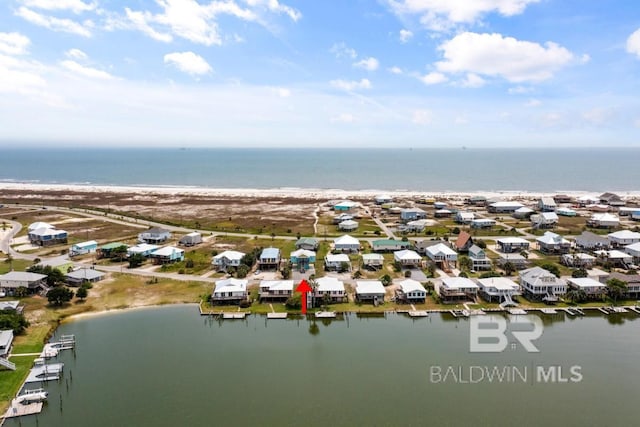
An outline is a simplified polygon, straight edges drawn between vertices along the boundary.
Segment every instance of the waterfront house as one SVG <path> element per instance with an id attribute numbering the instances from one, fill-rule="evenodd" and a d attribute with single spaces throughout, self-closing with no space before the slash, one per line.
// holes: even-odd
<path id="1" fill-rule="evenodd" d="M 586 209 L 590 211 L 591 212 L 598 212 L 603 213 L 611 211 L 611 207 L 607 205 L 601 204 L 592 204 L 586 206 Z"/>
<path id="2" fill-rule="evenodd" d="M 543 301 L 549 303 L 554 303 L 558 301 L 560 296 L 564 295 L 567 291 L 567 283 L 562 279 L 558 278 L 553 274 L 546 270 L 536 266 L 532 268 L 524 270 L 519 273 L 520 283 L 525 297 L 533 301 Z"/>
<path id="3" fill-rule="evenodd" d="M 14 301 L 0 301 L 0 311 L 8 310 L 13 311 L 18 313 L 22 313 L 25 306 L 21 305 L 20 306 L 20 301 L 16 300 L 12 300 Z"/>
<path id="4" fill-rule="evenodd" d="M 141 243 L 154 244 L 158 244 L 162 243 L 171 238 L 171 234 L 168 230 L 158 227 L 153 227 L 143 232 L 138 234 L 138 242 Z"/>
<path id="5" fill-rule="evenodd" d="M 347 232 L 351 231 L 355 231 L 358 227 L 359 223 L 353 220 L 346 220 L 341 222 L 338 225 L 338 229 L 341 231 L 347 231 Z"/>
<path id="6" fill-rule="evenodd" d="M 262 270 L 277 270 L 279 266 L 280 262 L 280 249 L 272 247 L 270 247 L 262 250 L 262 251 L 258 259 L 258 268 Z"/>
<path id="7" fill-rule="evenodd" d="M 156 251 L 151 252 L 150 256 L 156 264 L 168 264 L 182 261 L 184 260 L 185 250 L 171 246 L 166 246 L 155 250 Z"/>
<path id="8" fill-rule="evenodd" d="M 350 211 L 354 209 L 360 205 L 356 202 L 349 200 L 344 200 L 336 203 L 335 203 L 333 207 L 335 211 L 346 212 Z"/>
<path id="9" fill-rule="evenodd" d="M 260 300 L 279 301 L 285 301 L 292 296 L 294 289 L 294 280 L 261 280 L 259 287 L 259 296 Z"/>
<path id="10" fill-rule="evenodd" d="M 72 245 L 69 251 L 69 256 L 75 256 L 84 254 L 95 253 L 98 247 L 98 243 L 94 240 L 83 242 Z"/>
<path id="11" fill-rule="evenodd" d="M 530 220 L 534 229 L 554 228 L 553 227 L 558 224 L 559 218 L 556 212 L 544 212 L 536 214 L 530 216 Z"/>
<path id="12" fill-rule="evenodd" d="M 384 258 L 382 254 L 375 253 L 362 254 L 362 264 L 364 268 L 371 270 L 377 270 L 382 268 L 384 263 Z"/>
<path id="13" fill-rule="evenodd" d="M 411 247 L 411 243 L 409 241 L 405 241 L 392 239 L 378 239 L 371 242 L 372 248 L 374 252 L 390 252 L 400 250 L 407 249 Z"/>
<path id="14" fill-rule="evenodd" d="M 393 197 L 389 195 L 385 194 L 381 194 L 374 197 L 374 201 L 376 205 L 382 205 L 393 202 Z"/>
<path id="15" fill-rule="evenodd" d="M 436 281 L 436 285 L 437 291 L 440 298 L 443 303 L 455 303 L 463 301 L 475 301 L 479 286 L 470 279 L 461 277 L 444 277 L 439 285 Z"/>
<path id="16" fill-rule="evenodd" d="M 130 257 L 134 255 L 141 255 L 148 258 L 151 254 L 153 252 L 159 248 L 159 246 L 145 243 L 142 243 L 135 246 L 129 247 L 127 250 L 127 256 Z"/>
<path id="17" fill-rule="evenodd" d="M 66 231 L 53 228 L 40 227 L 33 230 L 28 231 L 28 238 L 30 242 L 35 245 L 44 246 L 49 246 L 57 244 L 66 244 L 67 242 L 68 233 Z"/>
<path id="18" fill-rule="evenodd" d="M 624 251 L 633 257 L 633 263 L 637 265 L 640 264 L 640 243 L 635 243 L 625 246 Z"/>
<path id="19" fill-rule="evenodd" d="M 407 222 L 426 218 L 426 213 L 423 209 L 417 208 L 408 208 L 406 209 L 402 209 L 400 213 L 400 217 L 403 222 L 407 223 Z"/>
<path id="20" fill-rule="evenodd" d="M 627 290 L 625 296 L 628 299 L 636 299 L 640 298 L 640 274 L 625 274 L 616 272 L 612 272 L 608 276 L 604 276 L 600 279 L 604 284 L 610 279 L 617 279 L 622 281 L 627 284 Z"/>
<path id="21" fill-rule="evenodd" d="M 302 237 L 296 241 L 295 246 L 296 249 L 303 249 L 312 251 L 316 251 L 318 249 L 319 243 L 318 239 L 310 237 Z"/>
<path id="22" fill-rule="evenodd" d="M 556 210 L 556 214 L 560 216 L 570 217 L 574 217 L 577 216 L 577 212 L 574 210 L 570 208 L 566 207 L 561 207 Z"/>
<path id="23" fill-rule="evenodd" d="M 226 272 L 229 267 L 236 268 L 241 264 L 241 261 L 246 254 L 241 252 L 231 250 L 227 250 L 213 257 L 212 264 L 217 271 L 221 271 Z"/>
<path id="24" fill-rule="evenodd" d="M 215 282 L 215 286 L 211 299 L 213 304 L 237 304 L 243 301 L 247 300 L 247 285 L 248 281 L 245 279 L 228 278 L 228 279 L 219 280 Z"/>
<path id="25" fill-rule="evenodd" d="M 46 289 L 46 280 L 47 276 L 42 274 L 27 272 L 15 271 L 11 271 L 3 275 L 0 275 L 0 289 L 8 295 L 14 295 L 17 288 L 26 288 L 28 293 L 34 293 L 41 289 Z"/>
<path id="26" fill-rule="evenodd" d="M 606 287 L 607 286 L 592 278 L 587 277 L 583 278 L 567 278 L 567 284 L 570 289 L 576 289 L 584 291 L 588 299 L 596 299 L 601 300 L 606 294 Z"/>
<path id="27" fill-rule="evenodd" d="M 57 270 L 64 274 L 66 274 L 73 269 L 73 263 L 70 259 L 63 255 L 64 256 L 60 256 L 46 259 L 36 265 L 43 268 L 48 267 Z"/>
<path id="28" fill-rule="evenodd" d="M 512 216 L 517 219 L 525 219 L 530 217 L 535 211 L 528 207 L 524 206 L 522 207 L 517 209 L 513 212 Z"/>
<path id="29" fill-rule="evenodd" d="M 487 198 L 483 196 L 473 196 L 465 200 L 465 203 L 470 205 L 477 206 L 484 206 L 487 202 Z"/>
<path id="30" fill-rule="evenodd" d="M 455 222 L 459 224 L 469 224 L 475 219 L 475 215 L 473 212 L 459 211 L 456 214 L 455 218 Z"/>
<path id="31" fill-rule="evenodd" d="M 360 244 L 359 240 L 355 238 L 348 235 L 344 235 L 335 239 L 334 240 L 334 249 L 337 251 L 341 251 L 347 253 L 355 252 L 359 252 L 360 248 Z"/>
<path id="32" fill-rule="evenodd" d="M 589 231 L 584 231 L 583 233 L 575 238 L 575 243 L 577 247 L 583 249 L 590 250 L 605 249 L 610 247 L 610 241 L 605 237 L 601 236 Z"/>
<path id="33" fill-rule="evenodd" d="M 338 215 L 333 217 L 333 224 L 340 224 L 341 222 L 353 220 L 354 218 L 354 216 L 346 213 L 342 213 Z"/>
<path id="34" fill-rule="evenodd" d="M 626 246 L 632 244 L 640 242 L 640 233 L 627 230 L 621 230 L 607 235 L 611 247 L 618 248 Z"/>
<path id="35" fill-rule="evenodd" d="M 492 278 L 477 279 L 476 282 L 479 288 L 480 296 L 489 302 L 495 302 L 507 305 L 515 305 L 513 298 L 521 294 L 519 285 L 510 279 L 505 277 L 490 277 Z"/>
<path id="36" fill-rule="evenodd" d="M 498 250 L 503 253 L 507 253 L 520 252 L 524 250 L 528 250 L 530 245 L 528 241 L 522 238 L 518 237 L 504 237 L 496 240 L 496 245 Z"/>
<path id="37" fill-rule="evenodd" d="M 495 226 L 496 225 L 496 221 L 492 219 L 486 218 L 476 218 L 471 221 L 471 228 L 480 229 L 489 229 Z"/>
<path id="38" fill-rule="evenodd" d="M 350 259 L 348 255 L 343 253 L 337 254 L 328 253 L 324 258 L 325 270 L 330 271 L 351 271 L 351 266 Z"/>
<path id="39" fill-rule="evenodd" d="M 559 235 L 555 233 L 551 232 L 545 232 L 544 236 L 537 237 L 536 242 L 540 251 L 546 254 L 565 254 L 569 252 L 571 248 L 571 242 Z"/>
<path id="40" fill-rule="evenodd" d="M 569 253 L 561 255 L 561 263 L 569 267 L 591 269 L 595 263 L 596 257 L 589 254 L 584 253 L 580 253 L 568 254 Z"/>
<path id="41" fill-rule="evenodd" d="M 608 264 L 614 267 L 629 269 L 633 263 L 633 257 L 627 253 L 617 250 L 597 250 L 595 254 L 599 263 L 606 266 Z"/>
<path id="42" fill-rule="evenodd" d="M 302 271 L 306 271 L 316 260 L 316 252 L 309 250 L 303 249 L 299 249 L 290 253 L 290 261 L 293 266 L 298 269 Z"/>
<path id="43" fill-rule="evenodd" d="M 492 203 L 488 206 L 488 211 L 492 213 L 512 213 L 525 205 L 520 204 L 522 203 L 511 201 L 500 201 Z"/>
<path id="44" fill-rule="evenodd" d="M 425 219 L 421 219 L 419 220 L 409 221 L 408 223 L 398 226 L 398 231 L 410 233 L 412 232 L 416 233 L 424 231 L 429 221 Z"/>
<path id="45" fill-rule="evenodd" d="M 379 304 L 384 303 L 385 289 L 381 281 L 375 280 L 360 280 L 356 282 L 356 288 L 355 295 L 356 301 L 361 302 L 371 302 L 375 305 Z"/>
<path id="46" fill-rule="evenodd" d="M 516 270 L 520 270 L 526 268 L 528 261 L 524 256 L 517 253 L 500 253 L 497 262 L 498 266 L 504 268 L 507 263 L 510 263 Z"/>
<path id="47" fill-rule="evenodd" d="M 449 267 L 455 267 L 457 263 L 457 253 L 453 250 L 447 245 L 443 243 L 439 243 L 432 246 L 427 247 L 425 252 L 428 258 L 430 259 L 446 271 L 449 270 Z"/>
<path id="48" fill-rule="evenodd" d="M 0 357 L 7 358 L 10 353 L 14 336 L 13 334 L 13 330 L 0 330 Z"/>
<path id="49" fill-rule="evenodd" d="M 543 197 L 538 200 L 537 206 L 538 208 L 541 212 L 553 212 L 557 209 L 557 205 L 554 199 L 550 197 Z"/>
<path id="50" fill-rule="evenodd" d="M 104 278 L 105 275 L 106 274 L 91 268 L 83 268 L 67 273 L 65 277 L 66 279 L 66 283 L 71 286 L 81 286 L 84 282 L 94 283 L 99 281 Z"/>
<path id="51" fill-rule="evenodd" d="M 422 258 L 416 251 L 406 249 L 404 250 L 394 252 L 394 262 L 399 263 L 402 267 L 415 268 L 420 268 L 422 264 Z"/>
<path id="52" fill-rule="evenodd" d="M 347 299 L 344 283 L 336 278 L 332 277 L 321 277 L 315 279 L 316 285 L 314 294 L 317 302 L 320 303 L 328 297 L 332 303 L 338 303 L 346 301 Z"/>
<path id="53" fill-rule="evenodd" d="M 187 234 L 180 238 L 179 243 L 180 245 L 187 246 L 193 246 L 202 243 L 202 236 L 200 233 L 196 232 L 192 232 Z"/>
<path id="54" fill-rule="evenodd" d="M 423 285 L 419 282 L 412 279 L 408 278 L 399 282 L 397 290 L 395 292 L 396 301 L 407 303 L 424 303 L 427 296 L 427 292 Z"/>
<path id="55" fill-rule="evenodd" d="M 619 206 L 624 206 L 626 203 L 621 199 L 619 195 L 613 193 L 607 192 L 602 194 L 599 197 L 599 202 L 605 204 L 618 207 Z"/>
<path id="56" fill-rule="evenodd" d="M 455 249 L 459 252 L 467 252 L 472 245 L 474 244 L 473 239 L 470 234 L 464 231 L 461 231 L 453 245 Z"/>
<path id="57" fill-rule="evenodd" d="M 486 255 L 486 253 L 483 249 L 476 245 L 472 245 L 468 251 L 468 255 L 472 263 L 472 270 L 476 271 L 485 270 L 491 270 L 492 266 L 492 261 Z"/>
<path id="58" fill-rule="evenodd" d="M 119 242 L 112 242 L 101 246 L 98 250 L 98 258 L 110 258 L 118 253 L 122 253 L 120 248 L 124 248 L 125 254 L 128 247 L 125 243 Z"/>
<path id="59" fill-rule="evenodd" d="M 620 221 L 617 215 L 608 213 L 597 213 L 592 215 L 590 219 L 587 221 L 587 225 L 597 228 L 614 228 L 620 226 Z"/>

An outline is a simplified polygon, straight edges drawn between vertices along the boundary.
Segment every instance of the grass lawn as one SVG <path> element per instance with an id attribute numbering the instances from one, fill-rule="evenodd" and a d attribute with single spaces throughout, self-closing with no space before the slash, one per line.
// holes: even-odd
<path id="1" fill-rule="evenodd" d="M 210 250 L 205 250 L 197 249 L 185 253 L 185 260 L 171 264 L 167 264 L 162 266 L 159 271 L 164 272 L 177 272 L 182 271 L 186 274 L 194 274 L 198 275 L 204 273 L 211 268 L 212 255 Z M 189 260 L 193 263 L 193 267 L 189 268 L 186 267 L 187 263 Z"/>
<path id="2" fill-rule="evenodd" d="M 14 371 L 4 370 L 0 371 L 0 412 L 4 413 L 8 407 L 10 401 L 15 395 L 26 378 L 36 356 L 26 356 L 24 357 L 12 357 L 11 361 L 16 364 L 16 370 Z"/>
<path id="3" fill-rule="evenodd" d="M 10 262 L 7 260 L 0 262 L 0 274 L 4 274 L 10 271 L 12 266 L 14 271 L 24 271 L 33 264 L 31 261 L 25 260 L 15 259 Z"/>

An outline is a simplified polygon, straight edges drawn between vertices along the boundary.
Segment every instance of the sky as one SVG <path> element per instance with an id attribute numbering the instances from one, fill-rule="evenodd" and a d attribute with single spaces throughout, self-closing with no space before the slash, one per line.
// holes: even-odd
<path id="1" fill-rule="evenodd" d="M 122 146 L 213 147 L 631 147 L 640 146 L 640 6 L 636 0 L 236 0 L 3 0 L 0 4 L 0 146 L 43 146 L 118 147 Z"/>

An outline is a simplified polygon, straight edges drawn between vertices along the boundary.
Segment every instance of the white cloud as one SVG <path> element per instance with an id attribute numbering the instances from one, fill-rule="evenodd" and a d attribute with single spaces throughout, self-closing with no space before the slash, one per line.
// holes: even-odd
<path id="1" fill-rule="evenodd" d="M 8 33 L 4 33 L 0 32 L 0 53 L 3 53 L 13 55 L 21 55 L 27 53 L 27 49 L 30 44 L 29 38 L 21 34 L 16 32 Z"/>
<path id="2" fill-rule="evenodd" d="M 401 42 L 401 43 L 405 43 L 409 41 L 413 36 L 413 32 L 409 31 L 411 30 L 401 29 L 399 33 L 399 38 Z"/>
<path id="3" fill-rule="evenodd" d="M 43 67 L 39 64 L 34 62 L 16 58 L 0 54 L 0 93 L 8 93 L 12 92 L 26 94 L 31 93 L 46 86 L 46 83 L 41 73 Z"/>
<path id="4" fill-rule="evenodd" d="M 627 52 L 635 55 L 640 58 L 640 29 L 638 29 L 630 35 L 627 39 L 626 44 L 626 50 Z"/>
<path id="5" fill-rule="evenodd" d="M 357 56 L 357 52 L 353 49 L 349 47 L 343 42 L 335 43 L 329 50 L 337 59 L 346 58 L 355 59 Z"/>
<path id="6" fill-rule="evenodd" d="M 35 25 L 50 29 L 50 30 L 58 32 L 65 32 L 75 34 L 86 37 L 91 37 L 91 32 L 88 28 L 92 26 L 90 21 L 86 21 L 82 24 L 69 19 L 62 19 L 41 14 L 25 7 L 21 7 L 14 13 L 18 16 Z"/>
<path id="7" fill-rule="evenodd" d="M 464 87 L 473 88 L 478 88 L 483 86 L 486 82 L 485 80 L 476 74 L 472 73 L 468 73 L 465 78 L 465 79 L 459 82 L 460 86 Z"/>
<path id="8" fill-rule="evenodd" d="M 403 74 L 403 70 L 400 68 L 396 66 L 394 66 L 390 68 L 387 70 L 393 74 L 394 74 L 398 75 Z"/>
<path id="9" fill-rule="evenodd" d="M 432 111 L 428 110 L 421 109 L 419 110 L 415 110 L 412 115 L 412 123 L 420 125 L 427 125 L 432 124 L 433 120 L 433 115 Z"/>
<path id="10" fill-rule="evenodd" d="M 420 16 L 420 22 L 428 28 L 434 31 L 445 31 L 457 24 L 472 24 L 488 13 L 498 13 L 504 16 L 512 16 L 522 13 L 529 4 L 536 3 L 541 0 L 387 0 L 394 12 L 401 15 L 411 14 Z"/>
<path id="11" fill-rule="evenodd" d="M 176 52 L 164 55 L 164 63 L 175 66 L 175 67 L 184 72 L 193 75 L 202 75 L 210 73 L 213 71 L 211 67 L 204 58 L 190 51 L 185 52 Z"/>
<path id="12" fill-rule="evenodd" d="M 544 46 L 537 43 L 526 41 L 521 41 L 511 37 L 505 37 L 500 34 L 481 34 L 465 32 L 442 44 L 437 48 L 443 52 L 444 60 L 436 63 L 437 69 L 442 72 L 453 73 L 472 73 L 480 75 L 501 77 L 511 82 L 537 82 L 551 78 L 556 71 L 574 60 L 574 55 L 566 49 L 552 42 L 547 42 Z"/>
<path id="13" fill-rule="evenodd" d="M 60 62 L 61 66 L 69 71 L 82 76 L 97 79 L 110 80 L 115 77 L 105 71 L 101 70 L 81 64 L 73 60 L 64 60 Z"/>
<path id="14" fill-rule="evenodd" d="M 29 7 L 47 10 L 68 10 L 76 14 L 94 10 L 97 6 L 95 2 L 88 3 L 81 0 L 21 0 L 22 3 Z"/>
<path id="15" fill-rule="evenodd" d="M 443 83 L 447 81 L 449 79 L 444 74 L 437 72 L 431 72 L 423 76 L 418 77 L 424 84 L 431 85 Z"/>
<path id="16" fill-rule="evenodd" d="M 582 118 L 588 123 L 592 125 L 601 126 L 606 125 L 610 120 L 613 116 L 613 112 L 609 109 L 599 108 L 595 108 L 590 110 L 583 113 Z"/>
<path id="17" fill-rule="evenodd" d="M 167 43 L 171 42 L 173 38 L 171 34 L 158 32 L 150 26 L 147 22 L 150 17 L 144 13 L 137 11 L 133 11 L 128 8 L 125 8 L 125 12 L 128 19 L 133 28 L 137 29 L 155 40 L 160 41 Z"/>
<path id="18" fill-rule="evenodd" d="M 364 69 L 368 71 L 373 71 L 377 70 L 379 66 L 379 62 L 376 58 L 372 57 L 368 57 L 370 58 L 365 58 L 353 64 L 354 67 Z"/>
<path id="19" fill-rule="evenodd" d="M 343 113 L 338 115 L 331 118 L 331 122 L 342 123 L 351 123 L 355 122 L 355 118 L 352 114 L 344 113 Z"/>
<path id="20" fill-rule="evenodd" d="M 533 92 L 533 88 L 524 86 L 516 86 L 508 89 L 508 94 L 514 95 L 515 94 L 525 94 Z"/>
<path id="21" fill-rule="evenodd" d="M 291 19 L 296 23 L 302 16 L 301 12 L 289 6 L 282 4 L 277 0 L 245 0 L 246 3 L 251 6 L 260 6 L 264 7 L 273 12 L 286 14 Z"/>
<path id="22" fill-rule="evenodd" d="M 65 56 L 72 59 L 83 60 L 84 60 L 88 59 L 88 55 L 79 49 L 73 48 L 71 49 L 70 49 L 65 52 Z"/>
<path id="23" fill-rule="evenodd" d="M 371 82 L 367 79 L 362 79 L 359 81 L 350 81 L 339 79 L 330 81 L 331 86 L 335 88 L 351 92 L 352 91 L 364 89 L 369 89 L 372 87 Z"/>
<path id="24" fill-rule="evenodd" d="M 536 99 L 530 99 L 524 104 L 526 108 L 527 107 L 537 107 L 542 105 L 542 103 L 540 100 Z"/>
<path id="25" fill-rule="evenodd" d="M 287 98 L 291 96 L 291 90 L 287 88 L 279 87 L 278 87 L 273 88 L 273 89 L 277 96 L 281 98 Z"/>

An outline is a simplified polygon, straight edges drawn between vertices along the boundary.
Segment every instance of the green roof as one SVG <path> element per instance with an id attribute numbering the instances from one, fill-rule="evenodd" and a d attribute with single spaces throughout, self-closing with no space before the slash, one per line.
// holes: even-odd
<path id="1" fill-rule="evenodd" d="M 391 245 L 400 244 L 410 246 L 410 242 L 408 241 L 397 240 L 391 239 L 379 239 L 381 240 L 376 240 L 371 243 L 375 246 L 380 245 Z"/>
<path id="2" fill-rule="evenodd" d="M 309 237 L 302 237 L 296 241 L 296 245 L 305 244 L 309 244 L 314 245 L 318 244 L 318 239 Z"/>
<path id="3" fill-rule="evenodd" d="M 121 242 L 112 242 L 114 243 L 109 243 L 104 245 L 99 248 L 102 250 L 112 250 L 118 248 L 122 246 L 126 246 L 126 244 Z"/>

